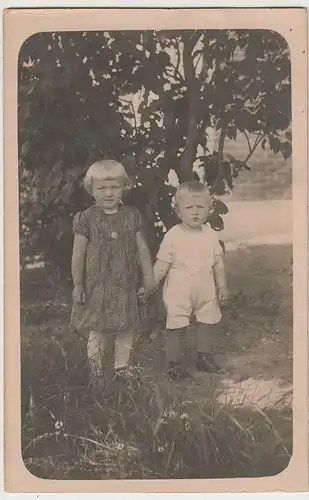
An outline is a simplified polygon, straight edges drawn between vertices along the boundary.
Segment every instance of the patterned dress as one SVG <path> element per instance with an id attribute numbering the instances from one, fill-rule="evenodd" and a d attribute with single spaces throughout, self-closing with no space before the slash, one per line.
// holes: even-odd
<path id="1" fill-rule="evenodd" d="M 117 213 L 107 215 L 99 205 L 95 204 L 84 211 L 76 214 L 73 221 L 73 232 L 88 238 L 86 258 L 85 273 L 86 304 L 82 305 L 73 304 L 71 318 L 71 325 L 78 330 L 115 331 L 138 327 L 138 310 L 137 291 L 140 284 L 141 275 L 138 252 L 136 241 L 136 234 L 141 228 L 142 222 L 140 214 L 135 208 L 127 207 L 121 204 Z"/>

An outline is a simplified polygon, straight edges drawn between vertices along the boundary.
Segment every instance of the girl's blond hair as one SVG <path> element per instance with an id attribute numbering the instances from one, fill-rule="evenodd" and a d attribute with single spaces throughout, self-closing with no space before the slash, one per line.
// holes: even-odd
<path id="1" fill-rule="evenodd" d="M 118 162 L 114 160 L 99 160 L 92 164 L 87 171 L 85 175 L 83 183 L 86 190 L 91 196 L 92 194 L 93 180 L 104 180 L 123 179 L 126 191 L 130 190 L 132 186 L 132 183 L 123 165 Z"/>

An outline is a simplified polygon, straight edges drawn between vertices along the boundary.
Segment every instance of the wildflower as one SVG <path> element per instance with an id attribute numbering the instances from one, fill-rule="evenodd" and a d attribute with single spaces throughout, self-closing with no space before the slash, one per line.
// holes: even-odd
<path id="1" fill-rule="evenodd" d="M 160 423 L 162 424 L 166 424 L 167 423 L 166 419 L 162 418 L 160 418 Z"/>
<path id="2" fill-rule="evenodd" d="M 129 445 L 128 448 L 128 452 L 129 456 L 134 456 L 138 454 L 138 449 L 135 447 L 131 445 Z"/>
<path id="3" fill-rule="evenodd" d="M 164 452 L 164 447 L 163 446 L 159 446 L 158 448 L 158 452 L 160 453 Z"/>
<path id="4" fill-rule="evenodd" d="M 189 415 L 187 413 L 183 413 L 180 415 L 180 419 L 184 420 L 189 418 Z"/>
<path id="5" fill-rule="evenodd" d="M 131 377 L 137 377 L 140 372 L 140 368 L 137 364 L 136 366 L 132 366 L 127 368 L 127 375 Z"/>
<path id="6" fill-rule="evenodd" d="M 185 422 L 185 428 L 187 431 L 190 430 L 190 424 L 187 422 Z"/>
<path id="7" fill-rule="evenodd" d="M 171 411 L 169 414 L 170 417 L 172 418 L 176 418 L 177 416 L 176 412 L 175 411 Z"/>
<path id="8" fill-rule="evenodd" d="M 55 429 L 56 429 L 58 430 L 63 428 L 63 422 L 61 421 L 56 421 L 54 425 Z"/>
<path id="9" fill-rule="evenodd" d="M 116 444 L 116 448 L 119 452 L 120 451 L 124 449 L 124 444 L 120 442 Z"/>

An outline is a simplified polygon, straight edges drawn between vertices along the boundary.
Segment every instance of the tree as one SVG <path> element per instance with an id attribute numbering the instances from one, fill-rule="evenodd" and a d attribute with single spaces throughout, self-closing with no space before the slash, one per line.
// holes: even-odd
<path id="1" fill-rule="evenodd" d="M 84 32 L 40 33 L 26 40 L 19 54 L 19 150 L 21 243 L 24 255 L 43 254 L 46 259 L 67 269 L 71 248 L 71 225 L 73 213 L 91 203 L 81 187 L 81 180 L 86 169 L 93 160 L 100 157 L 112 157 L 124 163 L 135 182 L 135 186 L 127 202 L 136 204 L 144 214 L 151 249 L 155 252 L 165 228 L 169 229 L 175 222 L 172 200 L 175 189 L 168 182 L 170 170 L 174 169 L 180 182 L 197 176 L 194 166 L 199 166 L 202 176 L 214 195 L 221 195 L 233 187 L 236 178 L 242 169 L 249 169 L 248 162 L 258 147 L 268 147 L 287 158 L 291 155 L 291 134 L 286 131 L 291 121 L 290 58 L 287 42 L 276 32 L 263 30 L 188 30 L 180 31 Z M 224 156 L 225 137 L 236 140 L 241 133 L 247 138 L 248 156 L 242 159 Z M 209 222 L 219 231 L 223 226 L 221 215 L 227 211 L 225 205 L 217 199 Z M 213 127 L 220 134 L 218 151 L 211 152 L 207 147 L 207 127 Z"/>

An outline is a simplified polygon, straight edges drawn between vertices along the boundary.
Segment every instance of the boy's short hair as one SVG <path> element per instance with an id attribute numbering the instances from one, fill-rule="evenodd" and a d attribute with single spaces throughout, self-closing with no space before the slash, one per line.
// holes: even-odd
<path id="1" fill-rule="evenodd" d="M 175 196 L 175 201 L 176 205 L 181 195 L 186 192 L 193 193 L 205 193 L 205 194 L 211 201 L 211 196 L 208 187 L 204 184 L 198 181 L 192 180 L 194 181 L 188 181 L 181 184 L 177 189 Z"/>
<path id="2" fill-rule="evenodd" d="M 90 166 L 85 175 L 83 183 L 85 188 L 87 192 L 91 195 L 93 194 L 92 189 L 93 180 L 104 180 L 123 179 L 125 186 L 125 190 L 131 189 L 132 183 L 123 165 L 118 162 L 114 160 L 98 160 Z"/>

